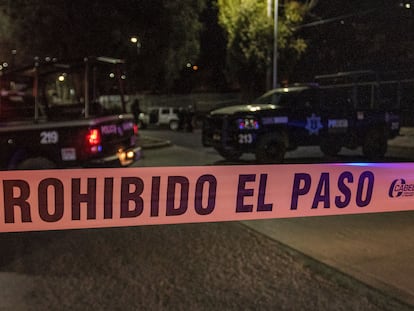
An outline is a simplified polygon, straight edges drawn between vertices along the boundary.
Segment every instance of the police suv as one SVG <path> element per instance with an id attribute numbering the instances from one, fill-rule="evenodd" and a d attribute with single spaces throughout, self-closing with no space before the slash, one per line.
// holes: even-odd
<path id="1" fill-rule="evenodd" d="M 299 146 L 319 145 L 321 150 L 325 155 L 334 156 L 344 147 L 352 149 L 362 146 L 363 155 L 371 159 L 384 156 L 387 150 L 387 140 L 399 135 L 400 124 L 398 110 L 397 85 L 388 82 L 366 81 L 362 79 L 369 72 L 351 72 L 317 77 L 320 83 L 301 84 L 271 90 L 257 99 L 253 103 L 220 108 L 212 111 L 204 120 L 202 134 L 203 146 L 214 147 L 221 156 L 228 160 L 236 160 L 244 153 L 254 153 L 258 163 L 278 163 L 283 161 L 286 151 L 293 150 Z M 329 85 L 324 80 L 330 80 Z"/>

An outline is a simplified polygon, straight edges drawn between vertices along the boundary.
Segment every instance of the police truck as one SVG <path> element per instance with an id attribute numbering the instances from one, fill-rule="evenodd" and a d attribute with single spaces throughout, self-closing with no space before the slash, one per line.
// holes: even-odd
<path id="1" fill-rule="evenodd" d="M 213 148 L 226 159 L 232 161 L 239 159 L 243 153 L 253 153 L 259 163 L 279 163 L 283 161 L 286 152 L 295 149 L 299 146 L 319 146 L 324 155 L 335 156 L 344 148 L 356 149 L 361 146 L 363 154 L 370 159 L 376 159 L 384 156 L 387 150 L 387 141 L 399 135 L 400 124 L 398 96 L 398 84 L 394 81 L 378 81 L 375 72 L 367 71 L 357 71 L 318 76 L 315 83 L 298 84 L 274 89 L 261 96 L 251 103 L 220 108 L 212 111 L 204 119 L 202 131 L 202 142 L 204 146 Z"/>
<path id="2" fill-rule="evenodd" d="M 0 161 L 1 170 L 81 167 L 98 166 L 127 166 L 140 158 L 141 150 L 138 140 L 138 128 L 134 121 L 133 115 L 126 112 L 122 81 L 124 77 L 122 69 L 123 60 L 106 57 L 90 57 L 79 60 L 63 61 L 52 59 L 43 62 L 37 61 L 32 65 L 18 69 L 0 70 L 0 142 L 1 146 Z M 122 105 L 103 105 L 99 101 L 99 95 L 117 94 Z"/>

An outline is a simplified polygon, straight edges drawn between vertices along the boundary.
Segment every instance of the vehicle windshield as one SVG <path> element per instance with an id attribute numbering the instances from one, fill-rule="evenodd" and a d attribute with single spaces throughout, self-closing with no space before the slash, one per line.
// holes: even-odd
<path id="1" fill-rule="evenodd" d="M 310 97 L 313 92 L 311 88 L 307 87 L 287 87 L 285 88 L 280 88 L 272 90 L 266 93 L 254 100 L 254 104 L 271 104 L 280 107 L 292 107 L 298 103 L 298 101 L 306 101 L 306 99 Z"/>

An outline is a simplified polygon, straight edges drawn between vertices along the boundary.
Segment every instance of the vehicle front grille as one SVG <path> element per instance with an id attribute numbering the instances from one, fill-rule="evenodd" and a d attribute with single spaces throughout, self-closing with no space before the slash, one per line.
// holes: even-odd
<path id="1" fill-rule="evenodd" d="M 210 116 L 207 118 L 205 120 L 203 127 L 204 130 L 209 131 L 220 130 L 220 131 L 224 130 L 224 125 L 226 124 L 226 120 L 225 116 L 217 115 L 219 116 Z"/>

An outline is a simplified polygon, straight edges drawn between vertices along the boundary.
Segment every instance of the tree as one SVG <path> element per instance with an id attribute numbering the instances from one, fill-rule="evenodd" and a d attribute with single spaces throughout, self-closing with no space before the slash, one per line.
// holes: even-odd
<path id="1" fill-rule="evenodd" d="M 64 58 L 72 58 L 100 54 L 97 52 L 106 53 L 111 49 L 111 41 L 114 30 L 112 26 L 117 18 L 116 11 L 112 10 L 109 1 L 100 1 L 62 0 L 58 1 L 48 0 L 15 0 L 9 3 L 9 14 L 11 22 L 11 32 L 14 45 L 18 53 L 20 62 L 27 62 L 32 61 L 34 56 Z"/>
<path id="2" fill-rule="evenodd" d="M 129 61 L 128 68 L 134 89 L 154 89 L 162 91 L 168 91 L 179 76 L 179 72 L 187 62 L 197 59 L 199 52 L 199 33 L 202 28 L 198 18 L 205 5 L 205 0 L 121 0 L 117 1 L 103 0 L 15 0 L 8 3 L 10 9 L 6 13 L 14 23 L 9 23 L 13 41 L 19 56 L 19 61 L 26 63 L 32 61 L 34 56 L 44 57 L 69 58 L 81 57 L 89 55 L 104 55 L 125 58 Z M 139 56 L 129 40 L 131 35 L 137 35 L 142 46 Z M 0 30 L 7 25 L 2 17 L 0 21 Z"/>
<path id="3" fill-rule="evenodd" d="M 227 36 L 227 47 L 228 69 L 231 76 L 237 80 L 244 91 L 250 96 L 256 93 L 263 91 L 266 70 L 271 64 L 271 60 L 270 56 L 272 52 L 273 40 L 273 19 L 267 16 L 267 11 L 266 0 L 217 0 L 219 11 L 219 23 L 225 29 Z M 292 66 L 288 63 L 293 63 L 299 59 L 306 49 L 307 45 L 303 39 L 295 35 L 294 27 L 302 22 L 305 15 L 316 3 L 315 1 L 307 2 L 303 4 L 297 1 L 286 1 L 280 12 L 278 24 L 278 46 L 280 63 L 282 64 L 280 72 L 283 76 L 289 76 L 289 70 Z"/>
<path id="4" fill-rule="evenodd" d="M 14 55 L 13 56 L 12 52 L 15 48 L 13 44 L 12 35 L 11 33 L 12 29 L 11 23 L 8 12 L 8 7 L 4 5 L 0 5 L 0 38 L 1 42 L 0 47 L 0 62 L 12 63 Z"/>
<path id="5" fill-rule="evenodd" d="M 309 26 L 302 29 L 301 34 L 310 43 L 305 57 L 301 60 L 297 67 L 297 71 L 301 73 L 302 78 L 311 79 L 314 75 L 344 71 L 371 69 L 381 71 L 394 71 L 400 69 L 409 69 L 413 67 L 414 57 L 412 52 L 414 48 L 414 37 L 413 32 L 407 30 L 413 28 L 414 22 L 412 9 L 404 7 L 404 1 L 368 0 L 361 1 L 355 0 L 344 1 L 340 0 L 331 0 L 312 11 L 314 16 Z M 312 23 L 316 19 L 318 23 Z"/>
<path id="6" fill-rule="evenodd" d="M 172 82 L 177 79 L 181 70 L 186 67 L 186 63 L 194 63 L 198 58 L 200 51 L 200 43 L 199 38 L 202 27 L 201 23 L 199 21 L 199 16 L 204 8 L 205 6 L 205 2 L 201 0 L 178 0 L 172 1 L 170 0 L 165 2 L 166 13 L 170 18 L 171 28 L 167 36 L 169 44 L 169 47 L 166 51 L 166 73 L 165 77 L 168 88 L 173 86 Z"/>

